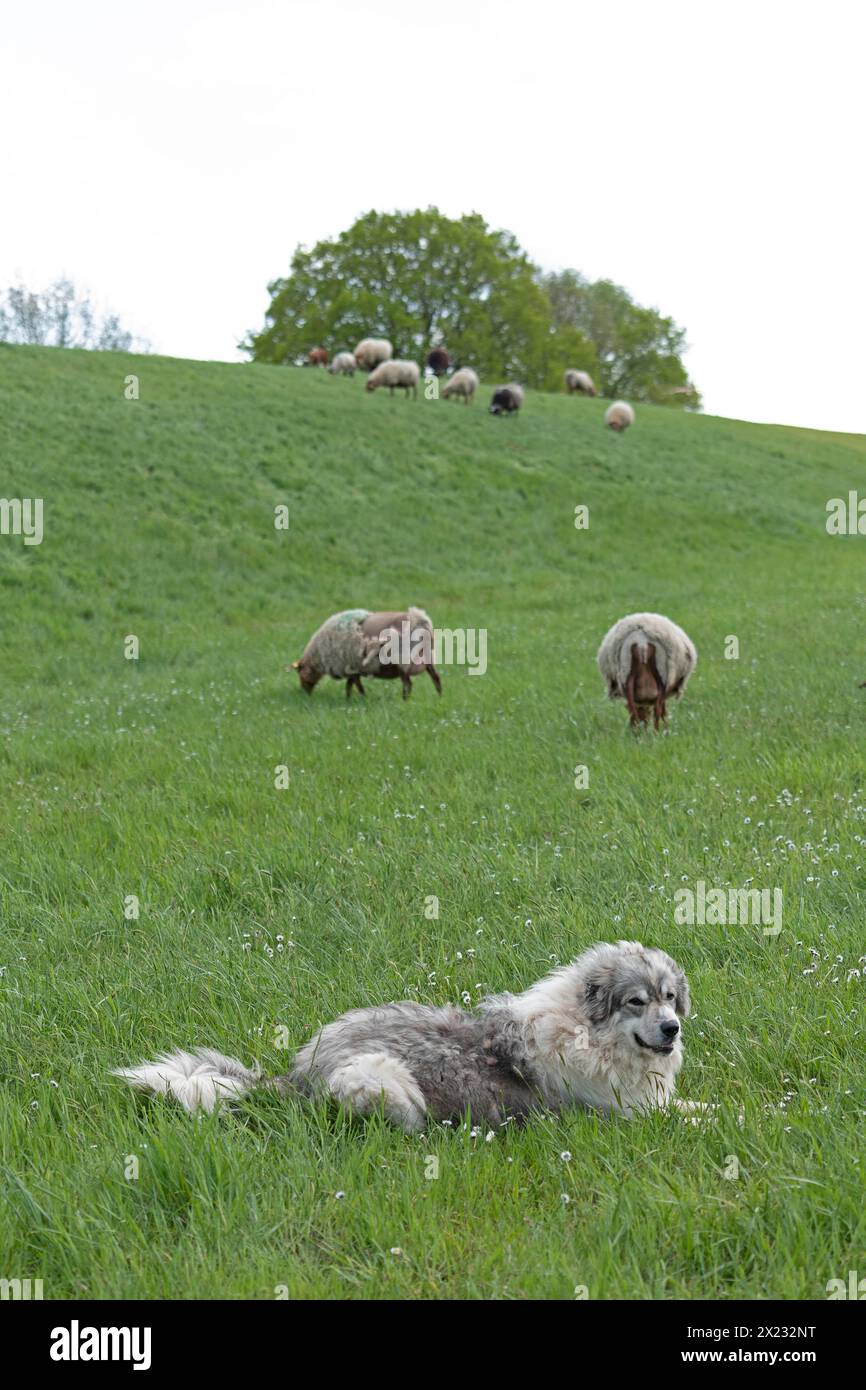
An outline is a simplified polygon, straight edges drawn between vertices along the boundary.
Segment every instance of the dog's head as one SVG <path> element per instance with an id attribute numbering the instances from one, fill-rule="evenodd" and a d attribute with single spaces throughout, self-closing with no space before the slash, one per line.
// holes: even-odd
<path id="1" fill-rule="evenodd" d="M 688 1016 L 690 1004 L 686 975 L 671 957 L 657 948 L 646 948 L 635 942 L 620 942 L 615 945 L 604 943 L 593 948 L 576 962 L 585 1011 L 590 1022 L 597 1025 L 616 1023 L 618 1033 L 640 1053 L 670 1056 L 680 1043 L 680 1019 Z"/>

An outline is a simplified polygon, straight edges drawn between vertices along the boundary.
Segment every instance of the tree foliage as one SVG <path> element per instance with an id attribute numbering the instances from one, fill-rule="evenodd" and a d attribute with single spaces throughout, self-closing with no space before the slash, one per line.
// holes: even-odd
<path id="1" fill-rule="evenodd" d="M 421 360 L 429 348 L 444 342 L 457 365 L 473 366 L 485 380 L 516 380 L 539 389 L 560 390 L 566 367 L 588 370 L 606 393 L 691 404 L 673 392 L 689 384 L 680 356 L 685 335 L 672 321 L 632 303 L 625 291 L 605 280 L 593 285 L 573 270 L 543 276 L 509 232 L 492 230 L 476 212 L 453 220 L 431 208 L 407 213 L 368 212 L 335 239 L 296 249 L 288 275 L 268 285 L 271 300 L 263 329 L 240 344 L 256 361 L 282 363 L 303 360 L 314 345 L 327 346 L 332 352 L 353 347 L 364 336 L 383 336 L 392 342 L 396 356 Z"/>
<path id="2" fill-rule="evenodd" d="M 701 398 L 689 380 L 680 356 L 685 348 L 685 331 L 658 311 L 637 305 L 623 288 L 608 280 L 590 282 L 577 271 L 566 270 L 541 276 L 540 281 L 550 301 L 554 324 L 560 329 L 570 328 L 582 332 L 594 345 L 597 353 L 600 388 L 606 396 L 697 406 Z"/>
<path id="3" fill-rule="evenodd" d="M 457 364 L 473 366 L 485 377 L 516 378 L 538 386 L 545 373 L 545 348 L 550 326 L 548 303 L 531 264 L 511 233 L 490 230 L 478 213 L 451 220 L 433 208 L 406 214 L 369 212 L 334 241 L 321 241 L 310 250 L 298 248 L 293 257 L 289 276 L 271 283 L 266 327 L 243 345 L 258 361 L 286 362 L 303 355 L 316 343 L 351 349 L 362 336 L 384 336 L 392 342 L 397 356 L 416 358 L 443 341 Z"/>
<path id="4" fill-rule="evenodd" d="M 0 342 L 121 351 L 147 351 L 150 346 L 124 329 L 115 313 L 99 317 L 87 297 L 78 294 L 73 283 L 65 278 L 59 278 L 44 291 L 36 293 L 21 285 L 8 287 L 5 292 L 0 292 Z"/>

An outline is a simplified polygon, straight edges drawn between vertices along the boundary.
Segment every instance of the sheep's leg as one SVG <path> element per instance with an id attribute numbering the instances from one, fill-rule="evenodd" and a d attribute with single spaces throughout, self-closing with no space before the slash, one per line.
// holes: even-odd
<path id="1" fill-rule="evenodd" d="M 401 670 L 400 677 L 402 684 L 402 690 L 403 698 L 407 699 L 410 697 L 412 689 L 411 680 L 410 676 Z"/>
<path id="2" fill-rule="evenodd" d="M 630 724 L 633 728 L 640 722 L 640 715 L 634 699 L 635 677 L 633 671 L 627 679 L 625 689 L 625 695 L 629 712 L 630 720 Z"/>
<path id="3" fill-rule="evenodd" d="M 441 678 L 432 663 L 426 663 L 425 669 L 433 682 L 437 691 L 441 696 L 442 690 Z"/>
<path id="4" fill-rule="evenodd" d="M 632 649 L 631 667 L 625 685 L 625 695 L 630 717 L 630 725 L 633 727 L 643 721 L 635 701 L 635 689 L 639 666 L 639 659 L 636 647 Z"/>
<path id="5" fill-rule="evenodd" d="M 647 658 L 647 664 L 656 684 L 657 690 L 654 706 L 654 728 L 658 730 L 660 723 L 666 719 L 665 689 L 656 664 L 656 650 L 654 644 L 649 644 Z"/>

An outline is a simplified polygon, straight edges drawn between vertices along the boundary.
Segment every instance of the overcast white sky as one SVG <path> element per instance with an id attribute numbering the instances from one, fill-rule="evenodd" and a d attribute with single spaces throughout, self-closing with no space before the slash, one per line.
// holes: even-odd
<path id="1" fill-rule="evenodd" d="M 232 360 L 244 330 L 262 323 L 268 281 L 286 272 L 294 246 L 337 234 L 365 210 L 437 206 L 450 216 L 478 210 L 492 226 L 509 228 L 538 264 L 614 279 L 688 328 L 688 366 L 710 413 L 852 431 L 866 431 L 864 250 L 864 4 L 836 0 L 682 0 L 534 0 L 425 4 L 379 0 L 149 0 L 146 4 L 35 2 L 5 8 L 0 76 L 2 192 L 0 286 L 22 278 L 32 289 L 65 272 L 165 354 Z"/>

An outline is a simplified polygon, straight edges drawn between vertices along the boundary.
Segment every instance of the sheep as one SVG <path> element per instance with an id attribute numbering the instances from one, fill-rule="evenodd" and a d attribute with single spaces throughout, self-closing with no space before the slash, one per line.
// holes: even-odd
<path id="1" fill-rule="evenodd" d="M 479 379 L 475 371 L 470 368 L 462 368 L 454 373 L 444 387 L 441 394 L 444 399 L 453 396 L 457 398 L 461 396 L 465 404 L 472 401 L 476 390 L 479 385 Z"/>
<path id="2" fill-rule="evenodd" d="M 668 618 L 654 613 L 635 613 L 622 618 L 606 633 L 597 655 L 599 669 L 607 684 L 609 699 L 623 698 L 627 701 L 631 727 L 647 722 L 652 707 L 654 715 L 654 727 L 658 729 L 660 722 L 666 719 L 666 699 L 670 696 L 680 698 L 698 660 L 695 646 L 685 632 Z"/>
<path id="3" fill-rule="evenodd" d="M 403 388 L 408 399 L 410 391 L 416 399 L 420 373 L 418 365 L 413 362 L 392 360 L 382 363 L 371 372 L 366 383 L 366 390 L 371 393 L 381 386 L 387 386 L 392 397 L 395 388 Z"/>
<path id="4" fill-rule="evenodd" d="M 310 365 L 317 366 L 327 366 L 329 359 L 329 355 L 326 349 L 320 347 L 316 347 L 309 352 L 308 357 Z"/>
<path id="5" fill-rule="evenodd" d="M 581 393 L 594 398 L 598 394 L 594 382 L 589 374 L 580 370 L 570 369 L 565 372 L 564 377 L 566 387 L 568 394 Z"/>
<path id="6" fill-rule="evenodd" d="M 346 697 L 350 697 L 353 686 L 363 696 L 362 676 L 385 679 L 400 678 L 405 699 L 411 694 L 411 678 L 426 671 L 440 696 L 442 691 L 441 679 L 433 664 L 434 633 L 431 619 L 421 608 L 410 607 L 404 612 L 372 612 L 362 609 L 347 610 L 331 616 L 312 636 L 299 659 L 292 663 L 292 669 L 297 671 L 302 689 L 309 695 L 325 674 L 346 682 Z"/>
<path id="7" fill-rule="evenodd" d="M 519 385 L 512 383 L 507 386 L 497 388 L 494 392 L 489 410 L 494 415 L 517 413 L 523 404 L 523 390 Z"/>
<path id="8" fill-rule="evenodd" d="M 633 408 L 627 403 L 623 401 L 615 401 L 607 410 L 605 414 L 605 425 L 617 432 L 622 432 L 635 422 L 635 414 Z"/>
<path id="9" fill-rule="evenodd" d="M 429 370 L 434 376 L 439 377 L 446 373 L 450 365 L 451 360 L 448 352 L 443 347 L 431 349 L 426 360 L 426 365 Z"/>
<path id="10" fill-rule="evenodd" d="M 334 358 L 327 370 L 332 374 L 342 374 L 352 377 L 356 369 L 356 361 L 354 355 L 349 352 L 339 352 Z"/>
<path id="11" fill-rule="evenodd" d="M 358 343 L 353 354 L 357 365 L 364 370 L 371 371 L 381 363 L 392 358 L 393 352 L 392 345 L 388 340 L 367 338 Z"/>

